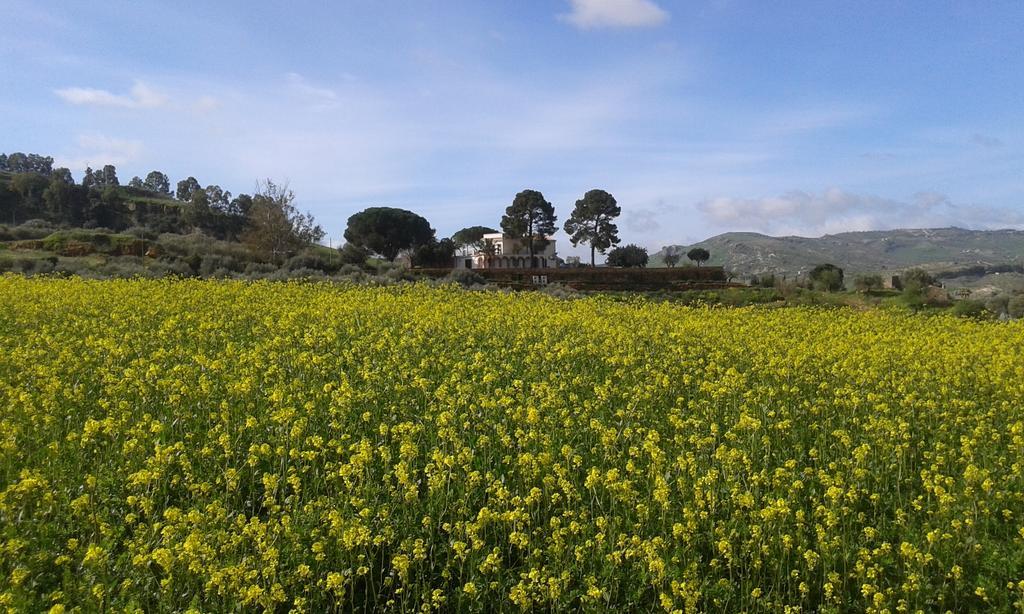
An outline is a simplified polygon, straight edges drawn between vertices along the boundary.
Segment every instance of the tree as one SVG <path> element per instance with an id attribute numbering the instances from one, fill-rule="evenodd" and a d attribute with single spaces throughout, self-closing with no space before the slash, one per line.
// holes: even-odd
<path id="1" fill-rule="evenodd" d="M 863 274 L 855 277 L 853 284 L 855 289 L 860 292 L 865 293 L 870 291 L 883 289 L 883 281 L 881 275 L 875 274 Z"/>
<path id="2" fill-rule="evenodd" d="M 918 268 L 907 270 L 901 277 L 901 281 L 902 285 L 905 290 L 909 288 L 913 291 L 919 291 L 936 284 L 935 278 L 925 270 Z"/>
<path id="3" fill-rule="evenodd" d="M 39 174 L 26 172 L 15 175 L 11 180 L 11 186 L 14 191 L 18 193 L 22 201 L 22 206 L 31 209 L 38 209 L 42 203 L 42 197 L 43 193 L 50 184 L 50 180 L 46 177 Z"/>
<path id="4" fill-rule="evenodd" d="M 60 167 L 53 170 L 51 177 L 51 179 L 59 181 L 68 185 L 74 185 L 74 180 L 70 170 L 64 167 Z"/>
<path id="5" fill-rule="evenodd" d="M 439 241 L 433 239 L 414 248 L 411 254 L 411 259 L 413 266 L 421 267 L 442 268 L 451 268 L 456 250 L 456 243 L 451 239 L 446 238 Z"/>
<path id="6" fill-rule="evenodd" d="M 73 193 L 77 186 L 72 185 L 65 182 L 55 174 L 51 178 L 49 184 L 42 194 L 43 199 L 50 219 L 62 223 L 71 222 L 70 215 Z"/>
<path id="7" fill-rule="evenodd" d="M 127 211 L 120 193 L 115 186 L 108 186 L 101 191 L 99 199 L 92 199 L 90 212 L 93 224 L 98 227 L 119 230 L 127 227 Z"/>
<path id="8" fill-rule="evenodd" d="M 186 202 L 192 200 L 192 196 L 194 192 L 202 188 L 196 178 L 190 176 L 186 179 L 182 180 L 177 183 L 176 196 L 177 200 Z"/>
<path id="9" fill-rule="evenodd" d="M 12 173 L 33 173 L 48 176 L 52 173 L 53 157 L 44 157 L 37 154 L 27 154 L 20 152 L 14 152 L 0 160 L 0 170 L 5 170 Z"/>
<path id="10" fill-rule="evenodd" d="M 247 228 L 241 239 L 258 253 L 276 262 L 281 262 L 311 244 L 323 239 L 324 231 L 315 222 L 311 214 L 300 214 L 294 205 L 295 195 L 286 185 L 279 186 L 268 178 L 259 188 L 258 192 L 253 196 L 247 219 Z"/>
<path id="11" fill-rule="evenodd" d="M 535 268 L 537 264 L 535 256 L 536 250 L 544 249 L 549 241 L 548 237 L 555 232 L 555 227 L 556 218 L 552 204 L 545 200 L 541 192 L 535 190 L 527 189 L 517 194 L 512 203 L 507 209 L 501 221 L 501 227 L 504 234 L 515 239 L 526 240 L 530 256 L 530 267 Z"/>
<path id="12" fill-rule="evenodd" d="M 190 199 L 187 206 L 183 208 L 183 217 L 185 222 L 193 228 L 197 230 L 208 230 L 212 224 L 213 213 L 208 196 L 202 187 L 191 192 Z"/>
<path id="13" fill-rule="evenodd" d="M 489 227 L 479 226 L 474 226 L 463 228 L 452 235 L 451 239 L 455 244 L 458 249 L 462 250 L 463 255 L 467 255 L 470 247 L 478 251 L 483 249 L 485 244 L 483 237 L 486 234 L 497 233 L 498 231 Z"/>
<path id="14" fill-rule="evenodd" d="M 133 178 L 129 181 L 128 186 L 132 188 L 141 189 L 146 189 L 142 179 L 137 176 L 133 176 Z"/>
<path id="15" fill-rule="evenodd" d="M 28 172 L 29 165 L 27 156 L 21 152 L 15 152 L 10 154 L 7 160 L 7 170 L 12 173 L 21 173 Z"/>
<path id="16" fill-rule="evenodd" d="M 116 173 L 116 169 L 114 165 L 106 164 L 99 173 L 98 183 L 96 184 L 102 187 L 112 187 L 119 186 L 119 182 Z"/>
<path id="17" fill-rule="evenodd" d="M 350 243 L 362 247 L 382 256 L 392 262 L 401 251 L 429 243 L 434 237 L 435 232 L 426 219 L 408 210 L 386 207 L 370 207 L 349 217 L 344 237 Z"/>
<path id="18" fill-rule="evenodd" d="M 815 289 L 832 292 L 843 289 L 843 282 L 844 274 L 841 268 L 829 263 L 816 265 L 809 273 L 809 277 Z"/>
<path id="19" fill-rule="evenodd" d="M 219 185 L 210 185 L 203 189 L 208 199 L 211 207 L 219 211 L 226 212 L 232 195 L 229 191 L 222 190 Z"/>
<path id="20" fill-rule="evenodd" d="M 695 263 L 699 267 L 710 258 L 710 254 L 705 248 L 694 247 L 687 252 L 687 258 Z"/>
<path id="21" fill-rule="evenodd" d="M 606 261 L 609 266 L 618 267 L 646 267 L 648 260 L 647 250 L 634 244 L 628 244 L 624 246 L 611 249 L 608 253 Z"/>
<path id="22" fill-rule="evenodd" d="M 663 262 L 668 267 L 675 267 L 680 259 L 680 255 L 678 252 L 676 247 L 672 246 L 667 246 L 662 249 L 663 254 Z"/>
<path id="23" fill-rule="evenodd" d="M 248 214 L 252 207 L 253 200 L 252 197 L 246 194 L 239 194 L 228 203 L 226 214 L 224 221 L 225 226 L 224 231 L 224 236 L 229 240 L 236 240 L 245 230 L 248 218 Z"/>
<path id="24" fill-rule="evenodd" d="M 84 172 L 83 177 L 82 186 L 88 189 L 92 188 L 97 187 L 97 179 L 96 174 L 88 165 Z"/>
<path id="25" fill-rule="evenodd" d="M 346 243 L 339 248 L 340 260 L 343 264 L 352 264 L 362 266 L 366 264 L 366 260 L 370 256 L 370 252 L 364 248 L 350 243 Z"/>
<path id="26" fill-rule="evenodd" d="M 147 190 L 167 196 L 172 196 L 168 177 L 162 172 L 154 170 L 148 173 L 144 181 L 144 185 Z"/>
<path id="27" fill-rule="evenodd" d="M 606 250 L 619 243 L 618 230 L 613 220 L 621 214 L 621 210 L 613 196 L 604 190 L 593 189 L 586 192 L 583 198 L 576 201 L 574 209 L 564 228 L 573 246 L 582 243 L 588 243 L 591 248 L 591 266 L 595 266 L 595 250 L 604 254 Z"/>

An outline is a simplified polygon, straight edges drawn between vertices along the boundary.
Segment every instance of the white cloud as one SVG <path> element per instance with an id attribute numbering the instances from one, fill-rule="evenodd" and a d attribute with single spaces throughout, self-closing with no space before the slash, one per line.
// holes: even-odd
<path id="1" fill-rule="evenodd" d="M 650 0 L 570 0 L 572 12 L 559 16 L 564 20 L 581 29 L 589 29 L 605 27 L 650 27 L 660 25 L 668 19 L 668 13 Z"/>
<path id="2" fill-rule="evenodd" d="M 162 106 L 167 102 L 167 97 L 140 81 L 136 81 L 128 95 L 115 94 L 103 89 L 74 87 L 63 88 L 55 90 L 56 94 L 70 104 L 128 108 L 154 108 Z"/>
<path id="3" fill-rule="evenodd" d="M 980 205 L 955 203 L 945 195 L 933 192 L 920 192 L 907 201 L 848 192 L 837 188 L 831 188 L 820 194 L 794 191 L 779 196 L 751 199 L 717 197 L 698 203 L 697 209 L 709 223 L 722 229 L 755 231 L 775 235 L 819 236 L 825 234 L 850 231 L 957 226 L 966 228 L 987 229 L 1024 226 L 1024 214 Z"/>

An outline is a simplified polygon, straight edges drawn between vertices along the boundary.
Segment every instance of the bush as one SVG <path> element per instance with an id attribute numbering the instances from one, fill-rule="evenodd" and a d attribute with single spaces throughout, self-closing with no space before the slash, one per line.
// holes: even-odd
<path id="1" fill-rule="evenodd" d="M 566 299 L 578 297 L 580 295 L 575 290 L 568 286 L 558 283 L 552 283 L 541 287 L 538 292 L 559 299 Z"/>
<path id="2" fill-rule="evenodd" d="M 982 317 L 987 313 L 983 302 L 975 300 L 965 299 L 955 302 L 951 310 L 954 315 L 965 317 L 978 318 Z"/>
<path id="3" fill-rule="evenodd" d="M 1009 316 L 1016 319 L 1024 317 L 1024 295 L 1018 295 L 1008 299 L 1007 312 Z"/>
<path id="4" fill-rule="evenodd" d="M 985 302 L 985 308 L 990 312 L 997 316 L 1001 316 L 1008 313 L 1008 308 L 1009 296 L 993 296 Z"/>
<path id="5" fill-rule="evenodd" d="M 255 276 L 257 277 L 269 274 L 277 270 L 277 267 L 270 263 L 250 262 L 244 267 L 243 272 L 246 276 Z"/>
<path id="6" fill-rule="evenodd" d="M 844 279 L 844 274 L 843 269 L 833 264 L 826 263 L 817 265 L 810 271 L 809 275 L 813 288 L 817 290 L 833 292 L 838 291 L 843 289 Z"/>
<path id="7" fill-rule="evenodd" d="M 12 227 L 4 226 L 0 226 L 0 241 L 38 240 L 42 239 L 56 231 L 56 227 L 49 223 L 43 220 L 30 220 L 20 225 Z"/>
<path id="8" fill-rule="evenodd" d="M 630 244 L 623 246 L 614 248 L 609 251 L 606 260 L 607 266 L 620 267 L 646 267 L 648 260 L 647 250 L 634 244 Z"/>
<path id="9" fill-rule="evenodd" d="M 128 235 L 133 236 L 139 239 L 154 241 L 158 239 L 159 234 L 153 230 L 145 226 L 134 226 L 127 229 L 124 233 Z"/>
<path id="10" fill-rule="evenodd" d="M 380 277 L 389 282 L 408 281 L 415 281 L 417 278 L 410 270 L 400 266 L 396 266 L 385 271 Z"/>
<path id="11" fill-rule="evenodd" d="M 479 274 L 470 269 L 455 269 L 448 275 L 448 279 L 456 282 L 465 287 L 469 287 L 477 285 L 485 285 L 488 281 Z"/>
<path id="12" fill-rule="evenodd" d="M 266 279 L 276 281 L 299 280 L 323 280 L 328 278 L 323 271 L 312 269 L 299 269 L 293 270 L 279 269 L 266 276 Z"/>
<path id="13" fill-rule="evenodd" d="M 876 290 L 881 290 L 883 287 L 883 281 L 881 275 L 875 274 L 864 274 L 856 277 L 853 283 L 855 289 L 860 292 L 864 293 Z"/>
<path id="14" fill-rule="evenodd" d="M 222 277 L 225 275 L 214 275 L 219 270 L 223 270 L 227 272 L 239 272 L 243 271 L 245 267 L 244 263 L 232 257 L 215 254 L 210 254 L 202 257 L 199 268 L 198 274 L 203 277 L 212 277 L 217 276 Z"/>
<path id="15" fill-rule="evenodd" d="M 318 254 L 310 252 L 303 252 L 288 259 L 285 263 L 282 268 L 291 271 L 295 271 L 305 269 L 310 269 L 332 274 L 342 267 L 342 263 L 340 257 L 330 260 Z"/>
<path id="16" fill-rule="evenodd" d="M 347 243 L 338 249 L 342 264 L 347 264 L 364 266 L 370 255 L 369 251 L 352 243 Z"/>

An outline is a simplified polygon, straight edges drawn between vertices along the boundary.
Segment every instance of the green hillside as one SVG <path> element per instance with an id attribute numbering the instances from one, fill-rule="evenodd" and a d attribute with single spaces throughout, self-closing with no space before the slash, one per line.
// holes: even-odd
<path id="1" fill-rule="evenodd" d="M 814 238 L 792 236 L 778 237 L 742 232 L 721 234 L 692 245 L 669 247 L 683 253 L 694 247 L 706 248 L 711 254 L 710 264 L 723 266 L 741 277 L 772 273 L 789 277 L 804 275 L 817 264 L 828 262 L 842 267 L 848 275 L 862 273 L 897 273 L 908 268 L 919 267 L 934 272 L 962 270 L 972 267 L 990 267 L 1000 265 L 1024 265 L 1024 231 L 1014 230 L 979 231 L 956 228 L 912 229 L 842 233 Z M 664 250 L 653 254 L 651 266 L 661 266 L 664 254 Z M 975 278 L 983 275 L 984 271 L 979 270 L 966 277 Z"/>

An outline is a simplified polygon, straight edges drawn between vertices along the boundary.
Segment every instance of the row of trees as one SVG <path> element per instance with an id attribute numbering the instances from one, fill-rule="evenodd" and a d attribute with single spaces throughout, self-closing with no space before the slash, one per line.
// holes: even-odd
<path id="1" fill-rule="evenodd" d="M 268 181 L 260 185 L 256 194 L 234 196 L 214 183 L 203 187 L 194 176 L 178 181 L 173 191 L 167 174 L 154 169 L 143 178 L 135 176 L 122 188 L 114 165 L 106 165 L 97 171 L 87 167 L 79 186 L 67 168 L 53 168 L 53 158 L 19 152 L 0 156 L 0 170 L 14 174 L 8 188 L 0 182 L 0 220 L 14 223 L 37 217 L 61 225 L 123 229 L 131 225 L 144 226 L 158 232 L 182 233 L 197 230 L 219 239 L 248 242 L 275 258 L 294 250 L 297 244 L 317 241 L 324 235 L 311 216 L 299 214 L 294 208 L 292 191 Z M 388 207 L 372 207 L 349 217 L 342 257 L 354 262 L 374 253 L 390 260 L 407 251 L 416 266 L 449 266 L 457 250 L 486 249 L 484 234 L 498 232 L 490 227 L 476 226 L 461 229 L 450 238 L 439 239 L 426 219 L 410 211 Z M 579 198 L 563 227 L 572 245 L 589 244 L 593 266 L 597 253 L 608 254 L 609 266 L 647 266 L 647 251 L 635 245 L 621 246 L 615 221 L 622 212 L 615 198 L 605 190 L 592 189 Z M 536 253 L 544 249 L 557 228 L 554 206 L 538 190 L 528 189 L 518 192 L 500 220 L 501 233 L 524 242 L 534 266 Z M 689 257 L 699 265 L 707 259 L 707 251 L 691 250 Z M 679 256 L 669 252 L 665 259 L 667 266 L 675 266 Z M 281 232 L 267 232 L 267 228 L 279 228 Z"/>
<path id="2" fill-rule="evenodd" d="M 491 247 L 483 236 L 499 231 L 488 226 L 471 226 L 459 230 L 448 239 L 437 239 L 435 232 L 426 219 L 411 211 L 387 207 L 372 207 L 350 217 L 345 233 L 347 258 L 357 258 L 363 253 L 374 253 L 392 261 L 399 253 L 408 252 L 414 266 L 449 266 L 456 252 L 467 255 L 472 251 L 486 251 Z M 563 227 L 573 245 L 588 244 L 591 251 L 591 266 L 595 265 L 596 253 L 607 254 L 607 265 L 619 267 L 645 267 L 649 259 L 646 249 L 633 244 L 621 246 L 615 219 L 622 213 L 613 195 L 603 190 L 588 190 L 576 203 L 571 215 Z M 544 249 L 557 227 L 554 207 L 538 190 L 526 189 L 517 194 L 502 216 L 500 228 L 503 235 L 522 241 L 527 248 L 532 265 L 536 266 L 536 254 Z M 686 256 L 700 267 L 711 256 L 704 248 L 692 248 Z M 676 266 L 681 256 L 672 248 L 666 248 L 665 262 L 667 266 Z"/>
<path id="3" fill-rule="evenodd" d="M 663 247 L 663 261 L 667 267 L 675 267 L 681 259 L 681 250 L 676 246 Z M 697 247 L 690 249 L 685 256 L 699 267 L 710 258 L 710 253 L 704 248 Z"/>
<path id="4" fill-rule="evenodd" d="M 401 252 L 408 251 L 414 264 L 418 266 L 449 266 L 457 250 L 467 254 L 469 249 L 483 250 L 487 248 L 484 235 L 498 231 L 487 226 L 474 226 L 461 229 L 450 238 L 439 240 L 427 220 L 411 211 L 387 207 L 373 207 L 350 216 L 344 237 L 351 246 L 371 252 L 392 260 Z M 622 212 L 612 195 L 602 190 L 590 190 L 578 201 L 564 228 L 573 245 L 588 243 L 591 248 L 591 263 L 594 264 L 595 252 L 604 252 L 619 243 L 618 230 L 613 220 Z M 546 247 L 556 228 L 557 217 L 553 206 L 538 190 L 526 189 L 517 194 L 502 216 L 500 227 L 502 234 L 525 242 L 532 263 L 536 263 L 535 255 Z"/>
<path id="5" fill-rule="evenodd" d="M 123 230 L 131 226 L 140 226 L 157 233 L 168 232 L 183 234 L 197 230 L 219 239 L 245 242 L 259 255 L 271 261 L 280 262 L 322 239 L 325 233 L 310 214 L 301 214 L 294 205 L 295 195 L 286 185 L 279 185 L 270 180 L 259 182 L 253 195 L 243 194 L 236 196 L 214 184 L 203 187 L 193 176 L 178 182 L 176 193 L 171 195 L 169 178 L 161 171 L 151 171 L 144 180 L 135 176 L 126 187 L 120 186 L 114 165 L 107 165 L 97 172 L 87 167 L 81 184 L 76 184 L 67 168 L 53 168 L 53 158 L 30 154 L 15 153 L 10 155 L 0 154 L 0 171 L 13 174 L 8 181 L 0 181 L 0 221 L 15 225 L 29 219 L 40 219 L 61 226 Z"/>

